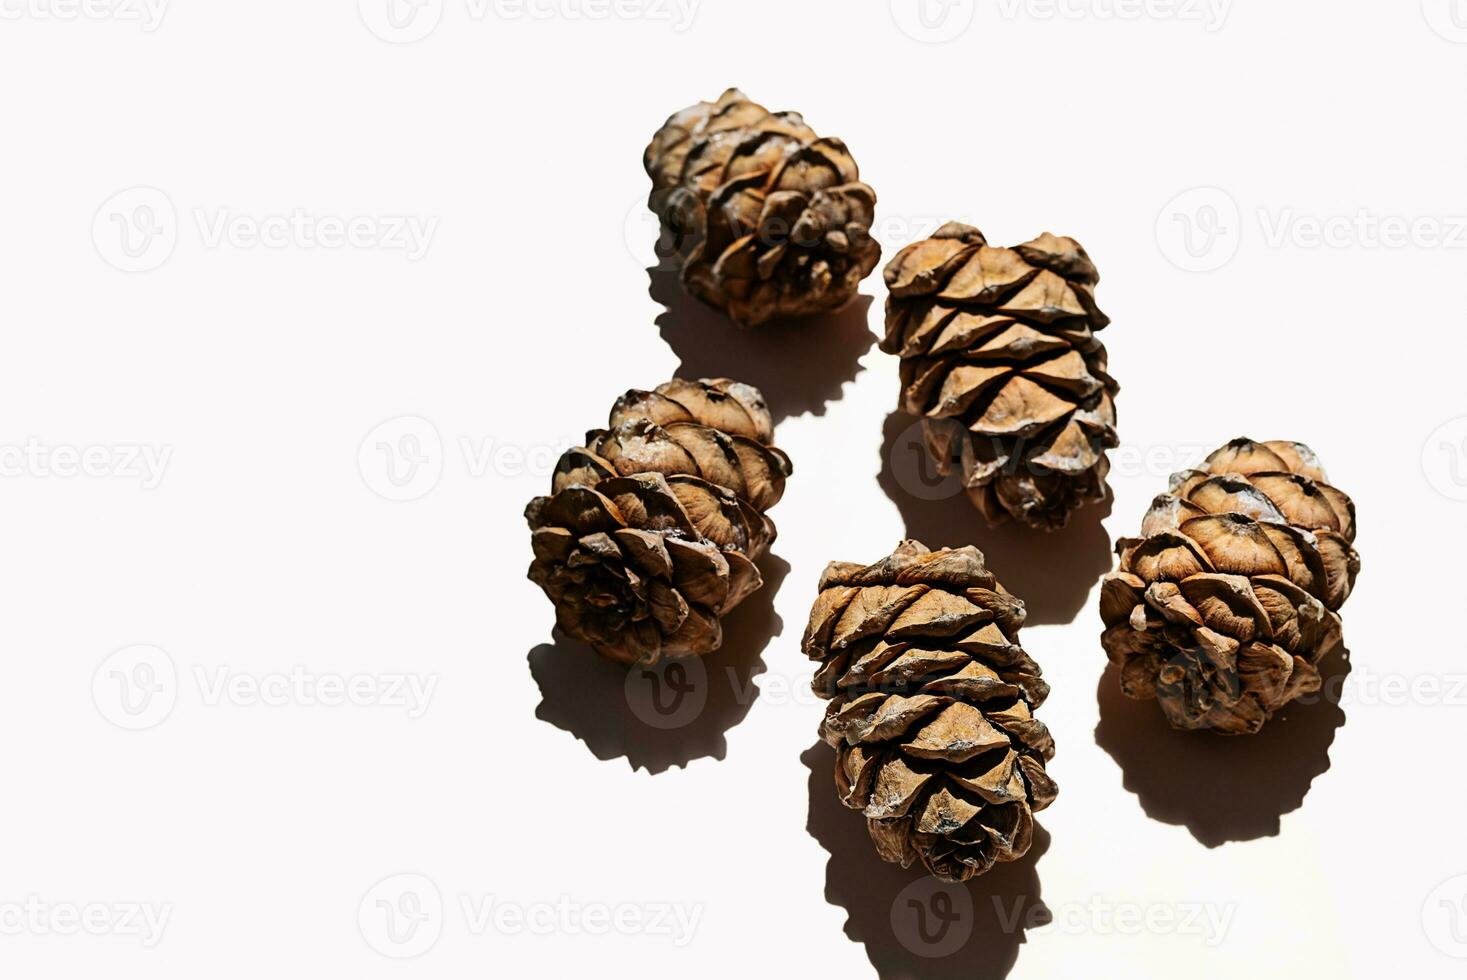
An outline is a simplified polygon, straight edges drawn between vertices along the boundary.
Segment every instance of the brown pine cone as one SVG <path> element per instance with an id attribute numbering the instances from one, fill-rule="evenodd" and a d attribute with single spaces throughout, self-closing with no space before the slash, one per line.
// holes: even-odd
<path id="1" fill-rule="evenodd" d="M 1338 610 L 1349 595 L 1360 566 L 1355 548 L 1355 507 L 1347 495 L 1328 484 L 1319 460 L 1306 445 L 1284 441 L 1255 442 L 1241 437 L 1214 452 L 1200 468 L 1173 475 L 1169 493 L 1156 497 L 1142 524 L 1142 538 L 1119 541 L 1120 568 L 1105 579 L 1102 589 L 1103 646 L 1120 671 L 1123 693 L 1137 699 L 1157 698 L 1168 721 L 1178 729 L 1207 729 L 1226 734 L 1255 733 L 1282 705 L 1322 687 L 1317 664 L 1342 633 Z"/>
<path id="2" fill-rule="evenodd" d="M 1013 518 L 1039 529 L 1056 530 L 1086 500 L 1103 498 L 1109 463 L 1104 451 L 1118 445 L 1113 399 L 1119 387 L 1106 372 L 1107 352 L 1093 334 L 1110 323 L 1092 297 L 1099 275 L 1084 249 L 1072 239 L 1047 234 L 1015 248 L 990 248 L 978 229 L 955 222 L 940 228 L 932 238 L 907 246 L 887 265 L 884 275 L 890 291 L 882 350 L 901 356 L 902 409 L 923 419 L 927 446 L 944 475 L 960 460 L 969 497 L 992 525 Z"/>
<path id="3" fill-rule="evenodd" d="M 722 643 L 720 618 L 763 584 L 754 560 L 765 552 L 777 533 L 764 511 L 779 501 L 792 467 L 787 456 L 772 445 L 773 423 L 762 396 L 754 387 L 725 379 L 690 381 L 675 379 L 651 391 L 628 391 L 613 407 L 607 429 L 588 432 L 586 446 L 566 451 L 554 472 L 551 496 L 535 498 L 526 509 L 535 557 L 528 575 L 555 603 L 558 627 L 613 660 L 626 664 L 710 653 Z"/>
<path id="4" fill-rule="evenodd" d="M 772 113 L 731 88 L 714 103 L 700 102 L 671 116 L 653 138 L 644 155 L 644 165 L 654 184 L 648 204 L 671 234 L 682 261 L 682 280 L 688 292 L 748 327 L 778 317 L 797 317 L 833 311 L 845 306 L 879 261 L 880 247 L 869 233 L 874 218 L 875 192 L 860 180 L 857 166 L 842 140 L 818 137 L 796 112 Z"/>
<path id="5" fill-rule="evenodd" d="M 916 541 L 905 541 L 888 557 L 871 566 L 835 562 L 826 567 L 803 640 L 804 652 L 820 663 L 812 686 L 818 696 L 831 700 L 820 733 L 837 751 L 835 786 L 844 805 L 863 811 L 880 857 L 908 868 L 917 859 L 934 875 L 947 880 L 965 880 L 1025 854 L 1032 843 L 1033 812 L 1045 808 L 1058 792 L 1044 767 L 1055 751 L 1049 731 L 1032 714 L 1049 693 L 1037 664 L 1017 644 L 1025 606 L 999 586 L 976 547 L 931 551 Z"/>

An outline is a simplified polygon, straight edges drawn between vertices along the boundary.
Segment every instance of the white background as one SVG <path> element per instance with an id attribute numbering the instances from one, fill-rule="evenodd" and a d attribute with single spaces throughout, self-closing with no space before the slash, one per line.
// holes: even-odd
<path id="1" fill-rule="evenodd" d="M 913 3 L 702 0 L 688 11 L 652 1 L 532 0 L 530 9 L 441 0 L 390 22 L 375 1 L 166 4 L 2 0 L 0 223 L 6 341 L 0 383 L 0 592 L 5 598 L 0 733 L 6 747 L 0 876 L 0 973 L 17 977 L 700 975 L 1144 976 L 1461 975 L 1467 946 L 1467 852 L 1461 833 L 1462 587 L 1467 460 L 1462 332 L 1467 11 L 1442 2 L 1169 4 L 933 2 L 924 28 Z M 643 210 L 642 148 L 666 114 L 731 84 L 848 142 L 878 196 L 885 255 L 954 216 L 1009 244 L 1048 230 L 1078 237 L 1098 264 L 1124 444 L 1110 482 L 1115 499 L 1055 537 L 984 529 L 962 499 L 914 499 L 893 359 L 871 347 L 885 293 L 874 275 L 854 312 L 827 323 L 743 335 L 648 277 L 656 229 Z M 941 544 L 977 543 L 1035 615 L 1023 638 L 1054 687 L 1042 713 L 1059 743 L 1043 853 L 974 882 L 966 947 L 940 959 L 891 920 L 913 875 L 882 865 L 833 792 L 798 638 L 825 561 L 878 559 L 908 532 Z M 552 635 L 552 608 L 529 582 L 524 503 L 547 489 L 549 464 L 625 391 L 678 373 L 727 373 L 764 387 L 794 463 L 765 590 L 730 617 L 727 648 L 707 663 L 705 705 L 685 727 L 661 732 L 643 723 L 616 670 Z M 1308 441 L 1358 506 L 1364 572 L 1343 616 L 1353 666 L 1339 702 L 1297 706 L 1251 741 L 1175 736 L 1104 683 L 1094 585 L 1171 471 L 1237 434 Z M 1005 930 L 995 916 L 1041 903 L 1049 912 Z M 414 911 L 418 930 L 385 931 L 386 910 Z M 151 934 L 127 907 L 167 917 Z"/>

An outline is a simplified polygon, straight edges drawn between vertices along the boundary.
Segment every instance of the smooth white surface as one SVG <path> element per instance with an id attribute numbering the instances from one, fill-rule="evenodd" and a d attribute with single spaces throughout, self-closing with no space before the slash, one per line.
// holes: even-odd
<path id="1" fill-rule="evenodd" d="M 0 971 L 7 976 L 818 976 L 995 974 L 1016 955 L 1012 977 L 1456 976 L 1467 924 L 1467 848 L 1462 839 L 1462 566 L 1467 468 L 1463 392 L 1462 104 L 1467 13 L 1438 3 L 1238 2 L 1225 9 L 1119 3 L 957 5 L 925 28 L 903 4 L 705 0 L 684 25 L 675 6 L 566 0 L 525 12 L 435 0 L 394 29 L 374 3 L 171 3 L 151 31 L 119 9 L 16 0 L 0 25 L 6 163 L 0 205 L 5 321 L 0 445 L 45 450 L 49 464 L 6 448 L 0 490 L 0 593 L 6 597 L 0 735 L 7 747 L 0 885 Z M 1000 576 L 1055 614 L 1023 635 L 1055 691 L 1042 711 L 1058 742 L 1048 851 L 1000 889 L 1000 907 L 1038 882 L 1052 922 L 928 961 L 895 942 L 888 914 L 909 876 L 881 866 L 831 792 L 812 704 L 797 639 L 825 561 L 881 557 L 908 529 L 878 478 L 897 365 L 849 326 L 811 338 L 739 337 L 682 302 L 665 342 L 644 269 L 653 259 L 640 152 L 667 113 L 731 84 L 848 142 L 877 193 L 887 253 L 954 216 L 1003 244 L 1049 230 L 1078 237 L 1098 263 L 1123 435 L 1103 537 L 1090 511 L 1063 541 L 983 531 L 959 500 L 903 505 L 918 523 L 987 549 Z M 774 516 L 787 575 L 729 622 L 757 676 L 746 704 L 716 703 L 684 730 L 660 733 L 635 723 L 616 672 L 550 644 L 551 608 L 524 576 L 530 549 L 520 513 L 560 448 L 600 422 L 619 391 L 663 381 L 684 363 L 766 384 L 797 472 Z M 1364 573 L 1343 615 L 1354 667 L 1340 706 L 1300 707 L 1255 745 L 1170 740 L 1146 713 L 1097 746 L 1100 626 L 1091 586 L 1171 469 L 1238 433 L 1307 440 L 1359 506 Z M 117 919 L 125 902 L 168 916 L 156 943 Z M 423 465 L 390 483 L 380 445 L 412 449 Z M 383 928 L 406 891 L 418 896 L 418 932 Z M 143 664 L 161 701 L 118 700 Z M 1228 918 L 1225 932 L 1180 923 L 1200 908 Z M 128 453 L 169 454 L 156 482 Z M 106 476 L 65 475 L 69 448 Z M 873 276 L 867 318 L 879 329 L 883 289 Z M 993 893 L 982 878 L 969 894 L 990 919 Z M 672 19 L 591 16 L 604 10 L 668 12 Z M 1409 221 L 1407 244 L 1371 237 Z"/>

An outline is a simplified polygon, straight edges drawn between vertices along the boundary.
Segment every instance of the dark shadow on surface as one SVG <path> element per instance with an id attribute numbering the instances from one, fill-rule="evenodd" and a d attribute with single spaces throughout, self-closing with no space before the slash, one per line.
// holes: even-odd
<path id="1" fill-rule="evenodd" d="M 552 643 L 538 645 L 528 653 L 529 667 L 543 697 L 535 716 L 581 739 L 599 760 L 626 758 L 630 766 L 656 774 L 702 757 L 725 758 L 727 731 L 742 721 L 759 692 L 752 679 L 766 670 L 761 655 L 769 640 L 781 634 L 784 624 L 772 605 L 790 565 L 779 558 L 768 554 L 758 561 L 765 585 L 724 618 L 723 646 L 706 657 L 666 662 L 655 671 L 625 667 L 600 657 L 588 646 L 555 630 Z"/>
<path id="2" fill-rule="evenodd" d="M 882 861 L 875 850 L 861 814 L 840 804 L 833 781 L 834 751 L 819 741 L 800 757 L 810 771 L 808 832 L 828 853 L 825 899 L 847 911 L 846 936 L 864 945 L 867 957 L 883 980 L 902 978 L 970 978 L 1000 980 L 1014 967 L 1025 930 L 1048 923 L 1053 916 L 1042 902 L 1036 864 L 1049 845 L 1049 835 L 1036 824 L 1033 845 L 1023 859 L 998 866 L 963 885 L 944 885 L 925 873 L 919 865 L 907 870 Z M 815 943 L 829 942 L 829 937 L 811 937 Z"/>
<path id="3" fill-rule="evenodd" d="M 1113 757 L 1122 770 L 1124 788 L 1136 794 L 1145 813 L 1156 821 L 1185 826 L 1206 847 L 1279 834 L 1281 816 L 1300 807 L 1314 779 L 1329 769 L 1328 749 L 1347 716 L 1337 702 L 1340 686 L 1350 670 L 1348 649 L 1337 647 L 1323 658 L 1319 668 L 1327 680 L 1324 691 L 1286 706 L 1255 735 L 1228 736 L 1171 729 L 1155 701 L 1135 701 L 1121 693 L 1117 667 L 1106 668 L 1097 691 L 1101 718 L 1094 735 L 1098 745 Z"/>
<path id="4" fill-rule="evenodd" d="M 900 411 L 890 413 L 884 427 L 879 485 L 899 509 L 908 536 L 932 548 L 976 545 L 1003 586 L 1025 602 L 1031 626 L 1072 622 L 1100 577 L 1113 567 L 1112 545 L 1101 522 L 1111 513 L 1111 497 L 1076 510 L 1065 529 L 1050 533 L 1011 523 L 991 528 L 963 491 L 961 473 L 939 474 L 925 447 L 919 420 Z"/>
<path id="5" fill-rule="evenodd" d="M 835 314 L 792 321 L 778 321 L 752 328 L 740 328 L 728 317 L 685 293 L 676 273 L 654 267 L 648 269 L 650 297 L 666 309 L 656 320 L 663 338 L 681 361 L 675 375 L 691 379 L 727 377 L 756 386 L 763 393 L 775 421 L 807 413 L 824 414 L 826 404 L 841 399 L 842 387 L 862 370 L 859 360 L 877 341 L 866 323 L 872 297 L 859 294 L 849 306 Z"/>

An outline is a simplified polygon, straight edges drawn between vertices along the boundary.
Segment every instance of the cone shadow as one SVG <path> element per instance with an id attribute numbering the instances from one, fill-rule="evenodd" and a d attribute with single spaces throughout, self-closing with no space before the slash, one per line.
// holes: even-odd
<path id="1" fill-rule="evenodd" d="M 846 911 L 845 935 L 864 946 L 868 958 L 882 980 L 898 978 L 968 978 L 974 980 L 1001 980 L 1013 969 L 1026 929 L 1046 924 L 1053 917 L 1041 899 L 1036 863 L 1049 845 L 1049 835 L 1036 824 L 1033 845 L 1023 859 L 1000 865 L 963 885 L 943 885 L 919 868 L 904 869 L 879 859 L 860 814 L 839 803 L 833 779 L 834 752 L 820 741 L 800 756 L 810 772 L 808 833 L 828 852 L 825 898 Z"/>
<path id="2" fill-rule="evenodd" d="M 877 340 L 867 323 L 871 297 L 861 294 L 839 313 L 793 321 L 777 321 L 754 328 L 740 328 L 730 318 L 686 294 L 675 273 L 654 266 L 648 269 L 650 297 L 666 309 L 656 320 L 663 338 L 680 360 L 676 375 L 689 379 L 727 377 L 756 386 L 763 393 L 777 424 L 782 419 L 808 413 L 823 415 L 827 404 L 842 398 L 842 387 L 862 370 L 859 360 Z"/>
<path id="3" fill-rule="evenodd" d="M 963 492 L 961 474 L 939 475 L 923 443 L 920 421 L 900 411 L 892 412 L 885 422 L 879 485 L 898 508 L 908 536 L 932 548 L 977 545 L 1003 586 L 1025 602 L 1030 625 L 1069 623 L 1079 612 L 1097 581 L 1112 567 L 1111 542 L 1101 522 L 1110 514 L 1111 496 L 1076 510 L 1063 530 L 1048 533 L 1013 523 L 991 528 Z"/>
<path id="4" fill-rule="evenodd" d="M 723 646 L 706 657 L 665 663 L 661 670 L 628 669 L 600 657 L 588 646 L 555 630 L 552 643 L 535 646 L 528 654 L 529 667 L 543 697 L 535 716 L 577 737 L 603 762 L 625 757 L 631 768 L 657 774 L 705 756 L 721 760 L 726 754 L 726 732 L 744 719 L 759 691 L 752 679 L 766 670 L 761 655 L 770 640 L 782 632 L 783 621 L 774 610 L 774 599 L 790 567 L 779 558 L 768 554 L 758 561 L 765 585 L 725 617 Z"/>
<path id="5" fill-rule="evenodd" d="M 1153 820 L 1186 827 L 1198 841 L 1212 849 L 1228 842 L 1278 835 L 1281 816 L 1300 807 L 1314 779 L 1329 769 L 1328 749 L 1346 717 L 1336 698 L 1318 694 L 1288 705 L 1254 735 L 1228 736 L 1171 729 L 1156 702 L 1136 701 L 1121 693 L 1117 668 L 1110 666 L 1103 672 L 1098 691 L 1100 718 L 1094 740 L 1121 766 L 1124 788 L 1136 794 L 1144 812 Z M 1338 646 L 1321 661 L 1321 672 L 1328 680 L 1325 690 L 1337 692 L 1350 669 L 1348 650 Z"/>

